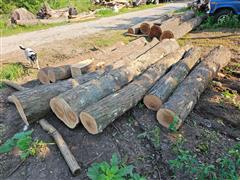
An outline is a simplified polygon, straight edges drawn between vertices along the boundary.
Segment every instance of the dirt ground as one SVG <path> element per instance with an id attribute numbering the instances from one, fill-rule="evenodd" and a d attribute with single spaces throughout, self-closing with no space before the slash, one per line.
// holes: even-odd
<path id="1" fill-rule="evenodd" d="M 197 104 L 184 123 L 181 129 L 176 133 L 172 133 L 159 125 L 155 118 L 155 113 L 149 110 L 141 103 L 136 106 L 119 118 L 102 133 L 98 135 L 91 135 L 80 125 L 74 130 L 69 129 L 51 113 L 46 118 L 63 136 L 77 160 L 81 166 L 81 174 L 76 177 L 72 176 L 67 166 L 56 145 L 49 145 L 50 153 L 43 159 L 36 157 L 30 157 L 22 163 L 19 157 L 17 157 L 10 153 L 0 155 L 0 179 L 30 179 L 88 179 L 86 173 L 89 166 L 94 162 L 109 161 L 113 153 L 117 153 L 123 161 L 136 167 L 136 171 L 150 179 L 170 179 L 174 175 L 169 166 L 168 161 L 175 158 L 173 151 L 173 145 L 180 134 L 185 140 L 184 147 L 197 155 L 198 160 L 205 163 L 210 163 L 214 162 L 230 148 L 240 140 L 240 109 L 230 101 L 224 100 L 222 94 L 226 90 L 237 93 L 236 100 L 240 102 L 240 38 L 238 35 L 240 31 L 222 30 L 218 32 L 195 31 L 189 34 L 178 42 L 182 45 L 190 42 L 195 46 L 200 46 L 207 50 L 212 47 L 222 44 L 230 48 L 233 55 L 230 64 L 218 75 L 201 96 Z M 7 102 L 7 97 L 14 91 L 8 87 L 0 91 L 0 144 L 18 132 L 22 130 L 24 125 L 14 106 Z M 34 131 L 33 135 L 34 139 L 40 139 L 46 142 L 53 142 L 52 138 L 45 132 L 41 128 L 39 124 L 35 123 L 31 127 Z M 48 56 L 49 60 L 57 54 L 63 58 L 63 62 L 57 61 L 51 61 L 51 65 L 67 62 L 69 55 L 64 52 L 59 51 Z M 142 135 L 146 132 L 150 132 L 156 127 L 161 130 L 154 134 L 155 138 L 150 138 Z M 192 177 L 188 177 L 184 173 L 176 175 L 176 179 L 192 179 Z M 24 85 L 30 87 L 40 84 L 35 81 Z M 70 58 L 80 58 L 76 54 L 82 51 L 80 47 L 77 53 Z M 200 148 L 202 144 L 208 146 L 203 150 Z M 57 43 L 60 49 L 64 47 Z M 47 47 L 45 54 L 50 51 Z"/>

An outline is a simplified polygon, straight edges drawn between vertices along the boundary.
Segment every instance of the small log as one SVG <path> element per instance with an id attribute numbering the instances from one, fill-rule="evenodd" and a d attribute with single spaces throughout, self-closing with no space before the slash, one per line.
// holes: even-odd
<path id="1" fill-rule="evenodd" d="M 63 80 L 71 77 L 71 69 L 70 67 L 72 66 L 68 65 L 65 65 L 57 67 L 52 67 L 48 69 L 48 79 L 52 82 L 56 82 L 58 80 Z"/>
<path id="2" fill-rule="evenodd" d="M 28 88 L 22 87 L 24 86 L 18 85 L 18 84 L 8 80 L 3 80 L 3 83 L 10 87 L 19 91 L 21 91 L 26 89 Z"/>
<path id="3" fill-rule="evenodd" d="M 157 115 L 157 119 L 160 124 L 165 127 L 174 130 L 178 130 L 182 123 L 191 111 L 197 102 L 201 94 L 207 86 L 209 82 L 213 79 L 217 72 L 226 65 L 230 61 L 231 53 L 227 48 L 221 46 L 212 50 L 207 56 L 188 76 L 173 93 L 166 103 L 164 103 L 163 107 L 158 110 Z"/>
<path id="4" fill-rule="evenodd" d="M 53 111 L 59 119 L 65 123 L 69 128 L 75 128 L 79 121 L 78 114 L 88 105 L 90 105 L 96 102 L 102 98 L 116 91 L 131 81 L 135 77 L 142 73 L 148 67 L 156 62 L 165 55 L 177 49 L 179 46 L 175 40 L 165 40 L 160 43 L 158 43 L 155 47 L 150 49 L 135 60 L 131 62 L 128 66 L 117 69 L 112 71 L 108 74 L 96 80 L 88 82 L 82 86 L 79 86 L 73 89 L 61 94 L 50 101 L 50 105 Z M 65 113 L 58 113 L 63 112 Z"/>
<path id="5" fill-rule="evenodd" d="M 111 123 L 117 118 L 136 105 L 142 99 L 144 95 L 148 90 L 167 70 L 170 66 L 180 60 L 185 51 L 185 48 L 181 48 L 173 53 L 168 54 L 168 55 L 161 59 L 135 80 L 115 93 L 110 95 L 106 97 L 94 104 L 88 107 L 80 113 L 80 118 L 83 125 L 89 133 L 93 134 L 97 134 L 101 132 Z"/>
<path id="6" fill-rule="evenodd" d="M 170 39 L 174 38 L 174 35 L 171 31 L 167 30 L 168 31 L 163 31 L 159 39 L 161 41 L 164 39 Z"/>
<path id="7" fill-rule="evenodd" d="M 39 123 L 43 129 L 44 130 L 50 134 L 52 136 L 58 147 L 65 160 L 73 175 L 75 176 L 80 174 L 80 169 L 81 169 L 78 163 L 67 145 L 62 136 L 51 124 L 44 119 L 40 119 L 42 120 L 39 120 Z"/>
<path id="8" fill-rule="evenodd" d="M 176 65 L 163 77 L 150 89 L 148 94 L 145 96 L 143 101 L 147 108 L 152 110 L 157 111 L 168 98 L 177 87 L 179 83 L 181 83 L 187 75 L 189 72 L 197 62 L 199 59 L 201 55 L 201 49 L 199 48 L 194 48 L 190 50 L 189 50 L 181 61 Z"/>
<path id="9" fill-rule="evenodd" d="M 34 88 L 28 89 L 26 89 L 22 91 L 13 93 L 12 95 L 8 97 L 9 100 L 14 103 L 22 119 L 25 123 L 27 125 L 36 121 L 42 118 L 50 112 L 51 112 L 51 109 L 49 103 L 51 99 L 52 98 L 62 93 L 75 87 L 79 84 L 82 84 L 90 80 L 98 78 L 103 75 L 104 71 L 96 71 L 79 77 L 75 79 L 72 79 L 66 80 L 52 84 L 41 85 Z"/>
<path id="10" fill-rule="evenodd" d="M 71 71 L 71 76 L 74 78 L 78 77 L 78 76 L 86 73 L 89 72 L 90 69 L 93 61 L 92 59 L 88 59 L 86 60 L 79 62 L 81 63 L 71 65 L 70 67 Z"/>
<path id="11" fill-rule="evenodd" d="M 48 70 L 52 67 L 44 67 L 46 68 L 41 68 L 38 72 L 37 77 L 39 81 L 43 84 L 50 84 L 50 81 L 48 77 Z"/>

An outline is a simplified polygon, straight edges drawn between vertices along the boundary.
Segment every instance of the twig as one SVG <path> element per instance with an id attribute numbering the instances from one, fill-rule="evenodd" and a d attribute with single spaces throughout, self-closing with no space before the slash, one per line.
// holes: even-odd
<path id="1" fill-rule="evenodd" d="M 26 160 L 22 160 L 12 171 L 9 172 L 11 173 L 7 173 L 9 174 L 5 177 L 8 177 L 12 175 L 17 169 L 18 171 L 18 169 L 25 161 Z"/>
<path id="2" fill-rule="evenodd" d="M 95 157 L 91 160 L 87 162 L 85 166 L 88 166 L 89 164 L 93 164 L 92 163 L 103 155 L 103 152 L 102 152 L 97 156 Z"/>

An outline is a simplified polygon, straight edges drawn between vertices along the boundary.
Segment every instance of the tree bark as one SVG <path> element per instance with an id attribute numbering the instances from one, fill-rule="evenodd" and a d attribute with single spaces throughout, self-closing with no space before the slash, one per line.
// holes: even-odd
<path id="1" fill-rule="evenodd" d="M 38 72 L 37 77 L 39 81 L 43 84 L 50 84 L 50 81 L 48 77 L 48 70 L 52 67 L 44 67 L 46 68 L 41 68 Z"/>
<path id="2" fill-rule="evenodd" d="M 185 48 L 181 48 L 175 52 L 169 54 L 160 60 L 155 64 L 147 70 L 140 76 L 135 80 L 115 93 L 108 96 L 104 98 L 98 102 L 88 107 L 80 113 L 80 118 L 82 123 L 89 133 L 93 134 L 97 134 L 101 132 L 111 123 L 117 118 L 136 105 L 142 99 L 144 95 L 148 90 L 167 70 L 170 66 L 180 60 L 185 52 Z"/>
<path id="3" fill-rule="evenodd" d="M 71 89 L 79 84 L 82 84 L 90 80 L 98 78 L 103 75 L 104 71 L 96 71 L 79 77 L 75 79 L 71 79 L 55 83 L 54 84 L 42 85 L 30 89 L 26 89 L 20 92 L 16 92 L 9 96 L 8 99 L 15 104 L 18 111 L 25 124 L 29 125 L 29 124 L 42 118 L 51 111 L 51 109 L 49 103 L 52 98 L 66 91 Z"/>
<path id="4" fill-rule="evenodd" d="M 49 68 L 48 73 L 48 79 L 52 82 L 56 82 L 58 80 L 63 80 L 71 77 L 71 71 L 70 67 L 72 66 L 69 65 L 62 65 L 64 66 L 54 67 Z"/>
<path id="5" fill-rule="evenodd" d="M 158 110 L 157 115 L 157 119 L 159 123 L 163 126 L 172 130 L 177 130 L 181 125 L 184 120 L 188 115 L 191 111 L 197 102 L 201 94 L 207 86 L 209 82 L 213 79 L 217 72 L 223 67 L 230 61 L 231 53 L 227 48 L 221 46 L 212 50 L 207 56 L 188 76 L 178 87 L 166 103 L 164 103 L 163 107 Z"/>
<path id="6" fill-rule="evenodd" d="M 78 175 L 80 172 L 80 167 L 78 163 L 72 153 L 68 147 L 61 134 L 49 123 L 44 119 L 41 119 L 39 122 L 39 123 L 43 129 L 44 130 L 48 132 L 53 138 L 57 145 L 67 164 L 71 171 L 74 176 Z"/>
<path id="7" fill-rule="evenodd" d="M 201 49 L 199 48 L 192 48 L 192 49 L 188 51 L 182 60 L 170 70 L 167 74 L 157 81 L 155 85 L 150 89 L 148 94 L 144 97 L 144 101 L 143 101 L 147 108 L 152 110 L 157 111 L 162 105 L 169 97 L 176 88 L 177 88 L 178 84 L 182 82 L 189 72 L 197 62 L 199 59 L 201 55 Z"/>
<path id="8" fill-rule="evenodd" d="M 81 86 L 79 86 L 73 89 L 61 94 L 50 101 L 50 105 L 53 111 L 59 119 L 65 123 L 69 128 L 74 128 L 79 122 L 78 114 L 88 105 L 90 105 L 96 102 L 102 98 L 116 91 L 125 85 L 129 82 L 135 77 L 142 73 L 145 70 L 152 64 L 156 62 L 165 55 L 177 49 L 179 46 L 175 40 L 165 40 L 153 47 L 143 54 L 134 61 L 131 62 L 128 66 L 117 69 L 112 71 L 108 74 L 96 80 L 91 81 Z M 57 112 L 66 112 L 63 114 Z"/>

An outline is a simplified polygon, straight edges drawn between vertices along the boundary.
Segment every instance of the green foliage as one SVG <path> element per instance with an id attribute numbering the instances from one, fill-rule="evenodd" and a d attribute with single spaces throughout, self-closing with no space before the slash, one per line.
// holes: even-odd
<path id="1" fill-rule="evenodd" d="M 225 91 L 221 93 L 222 97 L 223 97 L 222 101 L 226 100 L 226 101 L 230 103 L 237 108 L 240 109 L 240 101 L 238 100 L 238 96 L 237 92 L 231 92 L 227 90 L 225 90 Z"/>
<path id="2" fill-rule="evenodd" d="M 145 180 L 145 178 L 140 176 L 139 174 L 133 172 L 134 167 L 131 165 L 125 165 L 121 163 L 116 154 L 113 154 L 113 155 L 110 161 L 110 164 L 104 161 L 100 163 L 95 163 L 89 168 L 87 173 L 88 177 L 92 180 L 123 180 L 127 179 L 132 180 Z"/>
<path id="3" fill-rule="evenodd" d="M 154 146 L 156 148 L 160 147 L 160 128 L 156 126 L 156 127 L 149 131 L 147 131 L 138 135 L 137 137 L 140 138 L 148 138 Z"/>
<path id="4" fill-rule="evenodd" d="M 204 21 L 200 27 L 200 28 L 204 29 L 208 29 L 225 28 L 240 28 L 240 16 L 238 15 L 230 15 L 225 17 L 222 21 L 218 22 L 213 18 L 215 17 L 209 17 Z"/>
<path id="5" fill-rule="evenodd" d="M 189 151 L 186 150 L 182 148 L 182 143 L 178 148 L 177 155 L 176 159 L 172 160 L 169 161 L 170 168 L 175 172 L 173 173 L 179 172 L 183 172 L 189 176 L 194 177 L 197 179 L 202 180 L 208 179 L 213 180 L 223 180 L 228 179 L 235 180 L 239 179 L 240 161 L 240 143 L 237 144 L 237 145 L 230 149 L 226 155 L 221 158 L 217 159 L 216 163 L 212 164 L 205 164 L 201 162 L 198 161 L 196 155 L 194 155 Z"/>
<path id="6" fill-rule="evenodd" d="M 179 117 L 172 113 L 171 112 L 172 116 L 173 118 L 174 116 L 173 122 L 169 125 L 168 129 L 174 132 L 178 131 L 177 130 L 176 127 L 177 127 L 180 121 Z"/>
<path id="7" fill-rule="evenodd" d="M 179 9 L 173 12 L 176 13 L 181 13 L 191 10 L 191 7 L 186 7 Z"/>

